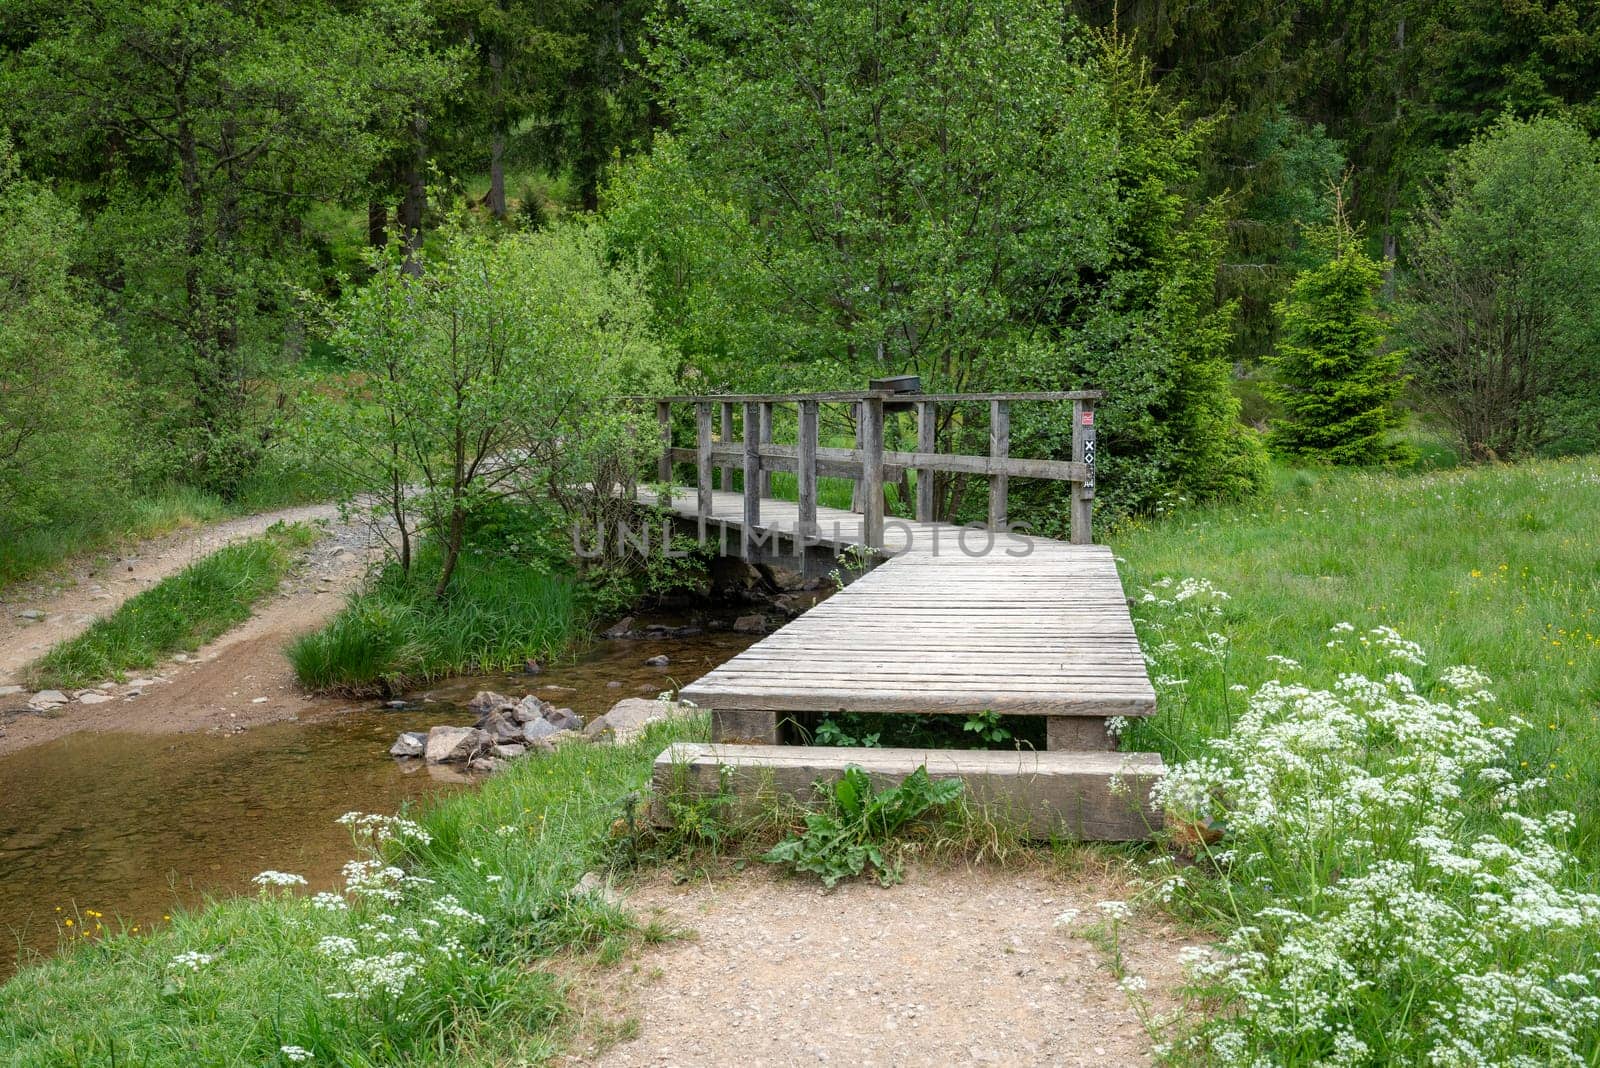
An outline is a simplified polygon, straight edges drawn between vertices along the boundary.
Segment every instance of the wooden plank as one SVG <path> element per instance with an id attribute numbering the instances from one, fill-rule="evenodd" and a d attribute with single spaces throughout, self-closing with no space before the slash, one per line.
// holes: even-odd
<path id="1" fill-rule="evenodd" d="M 816 459 L 819 431 L 819 404 L 814 401 L 802 401 L 799 406 L 798 419 L 797 468 L 797 531 L 803 535 L 813 535 L 817 529 L 817 466 Z"/>
<path id="2" fill-rule="evenodd" d="M 733 440 L 734 405 L 730 402 L 724 401 L 719 404 L 720 414 L 720 443 L 731 447 Z M 720 489 L 727 492 L 734 492 L 734 469 L 732 465 L 726 464 L 720 468 Z"/>
<path id="3" fill-rule="evenodd" d="M 884 441 L 883 400 L 874 397 L 861 401 L 861 428 L 864 452 L 862 471 L 862 488 L 863 540 L 868 549 L 878 549 L 884 546 L 884 526 L 885 514 L 883 450 Z"/>
<path id="4" fill-rule="evenodd" d="M 656 404 L 658 424 L 658 436 L 662 454 L 659 458 L 657 476 L 661 486 L 659 493 L 659 505 L 664 508 L 670 507 L 672 502 L 671 487 L 673 480 L 672 434 L 670 405 L 665 401 L 661 401 Z"/>
<path id="5" fill-rule="evenodd" d="M 1039 838 L 1066 836 L 1087 840 L 1139 840 L 1159 832 L 1164 818 L 1150 799 L 1151 788 L 1166 774 L 1159 754 L 1135 753 L 858 749 L 806 746 L 722 746 L 680 742 L 668 747 L 655 761 L 652 786 L 658 799 L 682 792 L 707 797 L 731 788 L 735 805 L 750 813 L 780 797 L 808 804 L 816 801 L 815 783 L 832 784 L 850 765 L 862 768 L 877 791 L 896 785 L 921 766 L 934 780 L 961 778 L 970 801 L 981 806 L 998 822 L 1013 822 Z M 659 806 L 656 817 L 664 816 L 666 806 Z"/>
<path id="6" fill-rule="evenodd" d="M 998 458 L 966 454 L 946 454 L 922 450 L 918 451 L 885 450 L 882 455 L 885 470 L 895 472 L 907 468 L 991 476 L 995 474 L 1060 481 L 1077 481 L 1085 475 L 1082 465 L 1071 461 L 1017 457 Z M 858 443 L 858 448 L 848 449 L 828 447 L 818 449 L 819 470 L 824 474 L 839 477 L 856 477 L 865 457 Z M 761 448 L 763 462 L 774 470 L 795 471 L 797 464 L 796 446 L 769 443 Z M 715 454 L 719 458 L 743 453 L 737 447 L 719 446 Z"/>
<path id="7" fill-rule="evenodd" d="M 1153 695 L 1142 696 L 1121 694 L 1070 696 L 1048 693 L 1005 693 L 992 690 L 943 688 L 912 694 L 901 691 L 873 692 L 844 687 L 806 689 L 795 692 L 783 686 L 702 689 L 697 683 L 681 690 L 682 696 L 703 708 L 747 708 L 760 705 L 777 712 L 813 711 L 818 712 L 870 712 L 936 714 L 991 711 L 1013 715 L 1131 717 L 1152 715 L 1156 709 Z"/>
<path id="8" fill-rule="evenodd" d="M 919 401 L 917 405 L 917 452 L 925 454 L 934 454 L 937 444 L 937 404 L 931 401 Z M 918 521 L 931 524 L 934 519 L 934 501 L 935 469 L 929 465 L 917 468 L 917 480 L 915 514 Z"/>
<path id="9" fill-rule="evenodd" d="M 873 397 L 883 400 L 900 401 L 930 399 L 943 403 L 964 402 L 984 402 L 994 400 L 1057 402 L 1081 399 L 1099 400 L 1104 398 L 1103 391 L 1029 391 L 974 393 L 906 394 L 883 390 L 859 390 L 855 391 L 829 391 L 805 393 L 680 395 L 660 397 L 633 396 L 618 398 L 623 400 L 688 403 L 728 401 L 735 403 L 765 402 L 778 403 L 796 403 L 803 400 L 838 403 L 858 401 Z"/>
<path id="10" fill-rule="evenodd" d="M 1084 474 L 1074 487 L 1071 497 L 1070 528 L 1070 541 L 1075 544 L 1087 544 L 1093 541 L 1092 524 L 1093 501 L 1095 489 L 1096 434 L 1093 399 L 1080 399 L 1073 403 L 1073 435 L 1072 439 L 1073 461 L 1083 466 Z"/>
<path id="11" fill-rule="evenodd" d="M 990 432 L 990 458 L 998 464 L 1008 459 L 1010 443 L 1010 418 L 1009 401 L 996 399 L 991 401 Z M 1008 482 L 1006 473 L 997 473 L 989 476 L 988 526 L 992 530 L 1000 530 L 1005 526 L 1007 515 Z"/>
<path id="12" fill-rule="evenodd" d="M 759 446 L 770 446 L 773 438 L 773 402 L 764 402 L 758 405 L 759 417 Z M 764 464 L 758 478 L 760 496 L 766 498 L 771 496 L 771 467 Z"/>
<path id="13" fill-rule="evenodd" d="M 755 559 L 755 537 L 761 514 L 761 500 L 759 489 L 760 460 L 759 455 L 759 417 L 758 404 L 747 402 L 744 406 L 743 439 L 743 520 L 741 528 L 740 547 L 741 557 L 747 561 Z"/>
<path id="14" fill-rule="evenodd" d="M 697 482 L 697 501 L 696 514 L 698 538 L 702 544 L 707 540 L 708 521 L 713 509 L 712 462 L 712 406 L 708 403 L 696 404 L 696 418 L 698 450 L 696 460 Z"/>
<path id="15" fill-rule="evenodd" d="M 780 740 L 779 732 L 780 722 L 777 712 L 745 709 L 719 709 L 711 711 L 713 742 L 728 744 L 752 744 L 777 745 Z"/>
<path id="16" fill-rule="evenodd" d="M 1049 717 L 1046 722 L 1047 749 L 1051 751 L 1086 751 L 1115 750 L 1118 742 L 1108 732 L 1105 721 L 1087 717 Z"/>

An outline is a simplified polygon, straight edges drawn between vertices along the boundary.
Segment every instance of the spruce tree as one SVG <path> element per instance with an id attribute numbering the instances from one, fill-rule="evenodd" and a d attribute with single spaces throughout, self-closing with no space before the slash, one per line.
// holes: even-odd
<path id="1" fill-rule="evenodd" d="M 1360 235 L 1345 215 L 1342 194 L 1335 192 L 1336 208 L 1331 224 L 1307 229 L 1310 244 L 1321 252 L 1323 262 L 1300 273 L 1277 308 L 1281 323 L 1280 341 L 1269 362 L 1273 374 L 1265 390 L 1281 411 L 1271 424 L 1269 440 L 1275 451 L 1292 459 L 1339 465 L 1367 465 L 1394 462 L 1401 452 L 1389 434 L 1401 421 L 1395 405 L 1404 382 L 1401 372 L 1404 354 L 1387 346 L 1376 297 L 1384 267 L 1365 251 Z"/>

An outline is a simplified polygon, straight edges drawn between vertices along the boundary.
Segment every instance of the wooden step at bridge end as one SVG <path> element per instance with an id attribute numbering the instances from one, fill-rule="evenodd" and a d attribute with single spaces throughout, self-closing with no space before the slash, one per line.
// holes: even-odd
<path id="1" fill-rule="evenodd" d="M 1166 772 L 1160 755 L 1153 753 L 883 749 L 766 745 L 726 745 L 681 742 L 664 749 L 653 766 L 657 819 L 667 810 L 660 799 L 687 792 L 701 797 L 729 789 L 736 808 L 748 811 L 785 798 L 809 805 L 817 799 L 814 783 L 835 781 L 849 765 L 861 766 L 878 790 L 897 784 L 922 765 L 933 779 L 961 778 L 970 796 L 1000 821 L 1011 820 L 1037 838 L 1064 837 L 1087 841 L 1131 841 L 1148 839 L 1162 828 L 1163 816 L 1150 802 L 1150 789 Z"/>

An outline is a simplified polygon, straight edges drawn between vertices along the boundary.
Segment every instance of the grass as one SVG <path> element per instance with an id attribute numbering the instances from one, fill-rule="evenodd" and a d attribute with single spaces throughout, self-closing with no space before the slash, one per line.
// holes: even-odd
<path id="1" fill-rule="evenodd" d="M 431 585 L 433 555 L 424 551 L 409 578 L 391 563 L 370 585 L 352 595 L 344 609 L 322 629 L 296 640 L 287 651 L 300 682 L 309 689 L 354 694 L 388 693 L 449 675 L 519 669 L 526 659 L 553 660 L 582 639 L 591 621 L 586 591 L 574 578 L 529 566 L 526 561 L 483 554 L 463 554 L 446 599 L 435 601 Z"/>
<path id="2" fill-rule="evenodd" d="M 177 651 L 192 651 L 248 618 L 255 603 L 275 589 L 293 563 L 293 550 L 309 545 L 316 537 L 315 529 L 305 524 L 275 524 L 265 534 L 218 550 L 125 602 L 110 616 L 95 623 L 81 635 L 58 645 L 28 669 L 34 687 L 70 688 L 120 676 L 128 670 L 152 668 Z"/>
<path id="3" fill-rule="evenodd" d="M 0 588 L 47 570 L 74 556 L 104 549 L 119 542 L 158 536 L 220 519 L 229 513 L 220 498 L 189 487 L 170 486 L 127 502 L 117 502 L 95 512 L 92 518 L 35 528 L 0 539 Z"/>
<path id="4" fill-rule="evenodd" d="M 585 950 L 611 960 L 629 939 L 659 937 L 652 929 L 639 930 L 600 897 L 570 892 L 587 870 L 607 870 L 627 849 L 612 827 L 626 823 L 664 743 L 705 733 L 704 718 L 657 726 L 638 743 L 624 746 L 567 745 L 544 757 L 519 761 L 472 792 L 434 800 L 410 822 L 376 821 L 382 859 L 406 870 L 407 879 L 365 875 L 366 893 L 343 893 L 340 907 L 319 908 L 304 894 L 265 888 L 260 896 L 215 901 L 148 933 L 109 931 L 69 938 L 69 950 L 23 971 L 0 989 L 0 1061 L 17 1068 L 71 1065 L 284 1065 L 286 1045 L 312 1052 L 312 1064 L 360 1066 L 381 1064 L 486 1065 L 544 1062 L 562 1042 L 566 1001 L 560 981 L 538 963 L 555 953 Z M 412 970 L 397 994 L 382 989 L 382 976 Z M 194 969 L 180 961 L 188 953 L 203 955 Z"/>
<path id="5" fill-rule="evenodd" d="M 143 539 L 152 538 L 238 516 L 256 514 L 331 499 L 336 493 L 331 474 L 269 459 L 246 480 L 233 500 L 225 501 L 218 495 L 189 486 L 170 484 L 127 499 L 110 499 L 97 506 L 87 518 L 53 523 L 0 537 L 0 591 L 10 584 L 36 576 L 76 557 Z"/>
<path id="6" fill-rule="evenodd" d="M 1205 1024 L 1172 1052 L 1194 1063 L 1600 1063 L 1600 1016 L 1587 994 L 1597 979 L 1600 866 L 1600 634 L 1600 564 L 1593 532 L 1600 524 L 1600 462 L 1588 459 L 1412 474 L 1279 471 L 1273 497 L 1250 507 L 1185 511 L 1157 523 L 1127 525 L 1112 537 L 1160 699 L 1156 716 L 1130 725 L 1123 748 L 1161 750 L 1183 821 L 1174 842 L 1199 862 L 1186 867 L 1156 856 L 1149 870 L 1150 895 L 1218 933 L 1216 959 L 1195 964 Z M 1490 703 L 1456 681 L 1459 664 L 1487 674 Z"/>
<path id="7" fill-rule="evenodd" d="M 1329 628 L 1344 620 L 1363 630 L 1386 624 L 1427 648 L 1438 664 L 1472 664 L 1492 676 L 1503 708 L 1516 711 L 1536 725 L 1520 741 L 1520 760 L 1550 778 L 1549 803 L 1580 814 L 1573 847 L 1600 865 L 1600 752 L 1600 565 L 1595 532 L 1600 526 L 1600 462 L 1587 459 L 1444 471 L 1421 475 L 1279 471 L 1273 496 L 1251 507 L 1191 511 L 1158 523 L 1126 525 L 1111 537 L 1129 593 L 1163 576 L 1206 578 L 1228 593 L 1230 681 L 1249 684 L 1277 676 L 1269 655 L 1288 656 L 1310 666 L 1329 660 Z M 1163 695 L 1161 714 L 1137 728 L 1134 742 L 1178 760 L 1198 754 L 1200 742 L 1229 730 L 1227 709 Z M 1181 678 L 1189 662 L 1172 665 Z"/>

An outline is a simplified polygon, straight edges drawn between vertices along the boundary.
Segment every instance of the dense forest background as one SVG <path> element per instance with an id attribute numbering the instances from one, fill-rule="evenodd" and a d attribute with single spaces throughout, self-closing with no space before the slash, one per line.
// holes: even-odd
<path id="1" fill-rule="evenodd" d="M 1107 513 L 1144 513 L 1170 502 L 1248 496 L 1263 484 L 1269 450 L 1301 462 L 1396 463 L 1437 441 L 1466 460 L 1594 449 L 1600 442 L 1600 156 L 1600 8 L 1573 0 L 1227 0 L 1210 3 L 975 0 L 932 8 L 907 2 L 510 0 L 4 0 L 0 32 L 0 521 L 8 572 L 169 506 L 233 508 L 336 495 L 342 475 L 328 436 L 328 399 L 364 404 L 380 368 L 340 339 L 340 309 L 385 271 L 431 278 L 470 232 L 552 244 L 528 262 L 578 256 L 571 278 L 591 278 L 594 256 L 626 276 L 594 324 L 643 302 L 652 361 L 693 389 L 860 386 L 871 373 L 912 371 L 949 389 L 1104 387 Z M 1059 453 L 1068 429 L 1041 417 L 1016 427 L 1017 452 Z M 965 506 L 950 486 L 946 515 Z M 970 433 L 954 416 L 940 433 Z"/>

